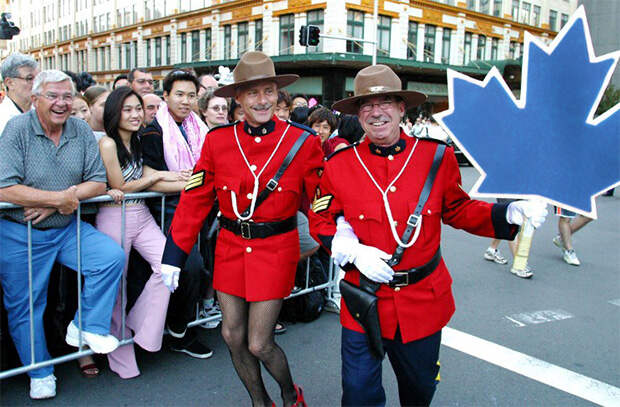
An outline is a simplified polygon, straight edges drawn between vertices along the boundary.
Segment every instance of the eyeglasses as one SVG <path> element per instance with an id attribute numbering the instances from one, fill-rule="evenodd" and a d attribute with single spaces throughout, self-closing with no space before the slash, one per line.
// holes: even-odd
<path id="1" fill-rule="evenodd" d="M 67 103 L 71 103 L 73 100 L 73 95 L 69 93 L 63 94 L 64 95 L 60 95 L 53 93 L 47 93 L 41 96 L 52 102 L 58 101 L 62 101 Z"/>
<path id="2" fill-rule="evenodd" d="M 219 111 L 226 112 L 228 111 L 228 106 L 224 105 L 215 105 L 208 108 L 211 109 L 216 112 L 221 112 Z"/>
<path id="3" fill-rule="evenodd" d="M 359 110 L 359 111 L 363 113 L 367 113 L 371 111 L 375 107 L 373 106 L 377 106 L 382 110 L 386 110 L 390 108 L 393 104 L 395 100 L 388 99 L 377 103 L 365 103 L 360 105 Z"/>
<path id="4" fill-rule="evenodd" d="M 137 79 L 135 80 L 138 84 L 143 85 L 147 83 L 150 85 L 153 85 L 154 81 L 155 80 L 149 79 Z"/>
<path id="5" fill-rule="evenodd" d="M 24 77 L 16 76 L 12 78 L 14 78 L 23 80 L 29 83 L 33 82 L 35 78 L 34 76 L 30 76 Z"/>

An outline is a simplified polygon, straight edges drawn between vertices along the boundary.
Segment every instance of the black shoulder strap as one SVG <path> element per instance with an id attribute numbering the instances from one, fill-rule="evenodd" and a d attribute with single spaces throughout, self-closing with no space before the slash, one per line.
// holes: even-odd
<path id="1" fill-rule="evenodd" d="M 408 242 L 413 232 L 418 225 L 421 216 L 422 210 L 430 194 L 437 173 L 445 151 L 446 145 L 442 144 L 438 144 L 430 170 L 428 174 L 417 204 L 413 214 L 410 215 L 407 221 L 407 226 L 401 238 L 401 241 Z M 401 260 L 405 249 L 399 245 L 392 256 L 387 263 L 392 267 L 398 264 Z"/>
<path id="2" fill-rule="evenodd" d="M 287 154 L 278 170 L 272 179 L 270 179 L 264 189 L 259 193 L 255 203 L 255 210 L 264 201 L 265 201 L 271 192 L 275 190 L 281 177 L 292 161 L 305 141 L 310 135 L 309 131 L 304 131 L 299 137 Z M 243 217 L 247 217 L 250 212 L 251 205 L 240 215 Z"/>

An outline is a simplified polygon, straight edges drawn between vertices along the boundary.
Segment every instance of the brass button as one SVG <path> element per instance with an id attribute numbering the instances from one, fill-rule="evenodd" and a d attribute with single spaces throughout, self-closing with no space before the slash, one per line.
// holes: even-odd
<path id="1" fill-rule="evenodd" d="M 358 218 L 361 220 L 365 219 L 364 218 L 364 215 L 362 214 L 360 214 Z"/>
<path id="2" fill-rule="evenodd" d="M 355 314 L 356 318 L 359 318 L 361 316 L 359 315 L 361 314 L 357 313 Z"/>
<path id="3" fill-rule="evenodd" d="M 396 192 L 397 188 L 395 186 L 391 186 L 390 188 L 390 192 Z"/>
<path id="4" fill-rule="evenodd" d="M 429 208 L 427 211 L 428 214 L 431 214 L 431 210 Z"/>
<path id="5" fill-rule="evenodd" d="M 254 139 L 256 143 L 259 143 L 263 140 L 259 137 L 255 137 L 255 139 Z"/>
<path id="6" fill-rule="evenodd" d="M 282 190 L 282 187 L 278 187 L 277 190 L 279 192 L 283 191 Z"/>
<path id="7" fill-rule="evenodd" d="M 394 159 L 393 155 L 388 155 L 388 160 L 393 160 Z"/>
<path id="8" fill-rule="evenodd" d="M 252 171 L 256 171 L 257 167 L 256 165 L 251 165 L 250 168 Z"/>
<path id="9" fill-rule="evenodd" d="M 394 290 L 395 292 L 399 292 L 401 289 L 400 287 L 395 287 Z"/>
<path id="10" fill-rule="evenodd" d="M 247 195 L 247 199 L 251 200 L 253 198 L 253 194 L 252 193 L 248 193 Z"/>
<path id="11" fill-rule="evenodd" d="M 252 248 L 251 247 L 247 247 L 246 250 L 247 253 L 251 253 L 252 252 Z"/>
<path id="12" fill-rule="evenodd" d="M 222 186 L 224 187 L 221 189 L 226 190 L 229 188 L 227 186 Z"/>

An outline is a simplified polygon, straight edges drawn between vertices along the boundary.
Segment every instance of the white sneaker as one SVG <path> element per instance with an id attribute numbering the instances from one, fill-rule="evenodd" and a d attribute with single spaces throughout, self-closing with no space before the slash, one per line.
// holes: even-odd
<path id="1" fill-rule="evenodd" d="M 526 265 L 524 269 L 522 270 L 517 270 L 513 268 L 510 269 L 511 273 L 512 273 L 519 277 L 524 278 L 530 278 L 532 277 L 534 273 L 531 271 L 530 267 Z"/>
<path id="2" fill-rule="evenodd" d="M 560 235 L 556 235 L 552 240 L 553 244 L 557 247 L 564 251 L 565 249 L 562 239 Z"/>
<path id="3" fill-rule="evenodd" d="M 95 353 L 106 354 L 115 350 L 119 345 L 118 339 L 111 335 L 101 335 L 84 331 L 82 331 L 82 345 L 88 345 Z M 72 320 L 67 328 L 66 341 L 67 344 L 74 347 L 79 347 L 79 330 Z"/>
<path id="4" fill-rule="evenodd" d="M 574 250 L 572 249 L 570 250 L 564 250 L 563 255 L 563 260 L 567 263 L 574 266 L 580 266 L 580 262 Z"/>
<path id="5" fill-rule="evenodd" d="M 503 257 L 498 249 L 494 249 L 490 247 L 485 251 L 485 252 L 483 257 L 487 260 L 489 261 L 493 261 L 498 264 L 505 264 L 507 263 L 507 259 Z"/>
<path id="6" fill-rule="evenodd" d="M 341 298 L 340 294 L 335 294 L 333 300 L 329 300 L 325 302 L 324 310 L 328 312 L 332 312 L 338 314 L 340 314 L 340 304 Z"/>
<path id="7" fill-rule="evenodd" d="M 56 396 L 56 377 L 52 374 L 51 374 L 43 378 L 30 378 L 30 398 L 35 399 L 43 399 L 52 398 Z"/>
<path id="8" fill-rule="evenodd" d="M 205 329 L 214 329 L 218 327 L 221 321 L 221 310 L 219 304 L 215 303 L 213 306 L 208 309 L 203 308 L 199 313 L 199 319 L 208 318 L 214 318 L 201 324 L 199 326 Z"/>

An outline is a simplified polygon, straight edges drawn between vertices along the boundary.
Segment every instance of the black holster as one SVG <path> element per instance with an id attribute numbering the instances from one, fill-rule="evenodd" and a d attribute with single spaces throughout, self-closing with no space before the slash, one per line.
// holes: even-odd
<path id="1" fill-rule="evenodd" d="M 359 287 L 345 280 L 341 280 L 339 285 L 341 295 L 350 313 L 357 322 L 362 326 L 366 333 L 369 343 L 371 351 L 377 358 L 383 359 L 385 352 L 383 345 L 378 310 L 378 299 L 375 293 L 380 285 L 371 281 L 360 273 L 360 285 Z"/>

